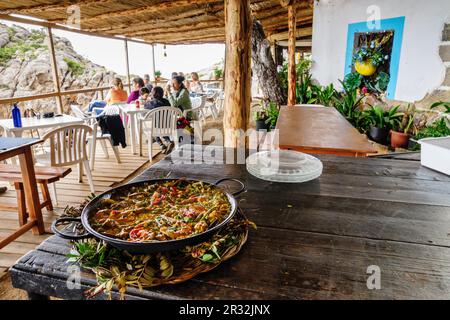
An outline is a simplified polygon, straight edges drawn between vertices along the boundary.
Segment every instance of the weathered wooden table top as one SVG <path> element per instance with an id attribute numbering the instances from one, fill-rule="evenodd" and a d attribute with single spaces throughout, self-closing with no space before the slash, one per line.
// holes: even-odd
<path id="1" fill-rule="evenodd" d="M 248 174 L 244 165 L 204 164 L 177 164 L 167 158 L 146 171 L 139 179 L 157 178 L 170 173 L 170 177 L 187 177 L 212 182 L 223 177 L 237 177 L 247 183 L 248 191 L 239 197 L 239 204 L 248 217 L 258 225 L 258 229 L 250 232 L 248 241 L 240 253 L 214 270 L 182 284 L 162 286 L 142 292 L 130 288 L 127 298 L 200 299 L 444 299 L 450 298 L 450 177 L 422 167 L 419 161 L 366 158 L 352 158 L 321 155 L 325 171 L 319 179 L 301 184 L 287 184 L 262 181 Z M 83 298 L 83 291 L 96 282 L 91 273 L 83 273 L 81 290 L 66 289 L 68 243 L 54 235 L 33 251 L 22 257 L 11 270 L 13 285 L 33 293 L 75 299 Z M 368 290 L 366 282 L 369 276 L 367 268 L 374 265 L 381 270 L 380 289 Z"/>

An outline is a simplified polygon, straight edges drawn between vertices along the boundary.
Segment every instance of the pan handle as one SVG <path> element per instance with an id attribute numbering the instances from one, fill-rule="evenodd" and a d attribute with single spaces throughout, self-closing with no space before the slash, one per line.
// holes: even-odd
<path id="1" fill-rule="evenodd" d="M 74 222 L 82 224 L 81 223 L 81 218 L 71 218 L 67 217 L 69 218 L 61 218 L 54 221 L 51 226 L 51 230 L 56 234 L 62 238 L 70 240 L 78 240 L 87 238 L 91 237 L 91 235 L 85 231 L 85 234 L 78 234 L 74 231 L 70 231 L 66 233 L 61 231 L 58 227 L 58 226 L 68 222 Z M 72 224 L 74 229 L 76 226 Z"/>
<path id="2" fill-rule="evenodd" d="M 246 191 L 247 191 L 246 186 L 243 182 L 238 179 L 234 178 L 224 178 L 215 182 L 214 185 L 218 186 L 221 183 L 225 181 L 233 181 L 239 183 L 241 187 L 238 191 L 232 193 L 233 196 L 236 196 Z"/>

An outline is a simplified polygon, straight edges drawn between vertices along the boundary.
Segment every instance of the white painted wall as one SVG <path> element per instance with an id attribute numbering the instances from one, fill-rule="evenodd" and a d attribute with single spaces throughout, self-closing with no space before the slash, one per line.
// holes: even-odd
<path id="1" fill-rule="evenodd" d="M 422 99 L 427 93 L 432 91 L 441 85 L 445 76 L 445 67 L 439 55 L 439 50 L 444 22 L 450 23 L 450 0 L 321 0 L 314 4 L 313 36 L 312 53 L 314 62 L 312 72 L 314 78 L 324 85 L 333 83 L 340 88 L 338 79 L 343 79 L 344 74 L 348 24 L 366 21 L 368 17 L 367 10 L 368 6 L 373 5 L 379 6 L 381 10 L 381 19 L 405 16 L 405 21 L 403 39 L 395 99 L 413 102 Z"/>

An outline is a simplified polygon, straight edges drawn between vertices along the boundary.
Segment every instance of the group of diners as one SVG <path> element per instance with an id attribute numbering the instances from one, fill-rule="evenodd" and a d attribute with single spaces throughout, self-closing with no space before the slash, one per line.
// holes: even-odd
<path id="1" fill-rule="evenodd" d="M 182 72 L 179 73 L 173 72 L 170 80 L 163 86 L 153 86 L 147 73 L 143 78 L 137 77 L 133 79 L 131 85 L 132 91 L 128 94 L 124 87 L 122 80 L 116 76 L 113 84 L 104 101 L 95 101 L 90 104 L 89 111 L 93 111 L 94 108 L 101 109 L 108 105 L 123 103 L 131 104 L 138 100 L 142 103 L 143 108 L 150 110 L 161 107 L 169 106 L 178 108 L 183 112 L 192 109 L 191 96 L 199 95 L 204 93 L 203 87 L 196 72 L 191 73 L 191 81 L 187 80 Z M 156 140 L 163 150 L 169 152 L 173 148 L 173 144 L 168 137 L 164 137 L 164 142 L 158 138 Z M 188 118 L 193 116 L 188 114 Z"/>

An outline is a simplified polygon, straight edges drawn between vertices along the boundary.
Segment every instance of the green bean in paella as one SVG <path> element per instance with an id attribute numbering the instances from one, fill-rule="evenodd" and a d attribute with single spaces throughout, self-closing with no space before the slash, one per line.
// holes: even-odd
<path id="1" fill-rule="evenodd" d="M 224 192 L 214 186 L 200 182 L 193 182 L 180 180 L 152 184 L 142 185 L 138 187 L 132 187 L 129 193 L 112 198 L 102 200 L 99 209 L 90 219 L 90 223 L 94 230 L 107 236 L 132 242 L 161 241 L 186 238 L 206 231 L 214 224 L 222 222 L 229 214 L 231 209 L 230 203 Z"/>

